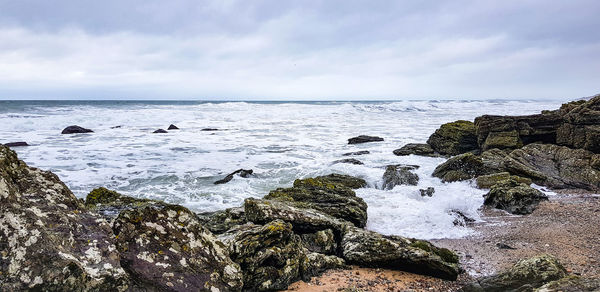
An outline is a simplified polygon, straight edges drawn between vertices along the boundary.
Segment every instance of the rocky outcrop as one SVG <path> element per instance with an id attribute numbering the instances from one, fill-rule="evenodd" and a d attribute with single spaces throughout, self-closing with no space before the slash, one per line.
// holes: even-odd
<path id="1" fill-rule="evenodd" d="M 412 165 L 388 165 L 383 175 L 383 189 L 389 190 L 393 188 L 398 185 L 417 185 L 419 180 L 419 176 L 411 171 L 415 170 L 420 166 Z"/>
<path id="2" fill-rule="evenodd" d="M 560 111 L 564 114 L 564 123 L 558 128 L 557 135 L 557 144 L 568 146 L 572 148 L 579 148 L 588 150 L 595 153 L 600 153 L 600 94 L 587 101 L 581 101 L 574 103 L 570 103 L 562 106 Z"/>
<path id="3" fill-rule="evenodd" d="M 550 282 L 535 290 L 535 292 L 596 292 L 600 291 L 600 279 L 586 278 L 578 277 L 580 276 L 571 275 L 555 281 Z"/>
<path id="4" fill-rule="evenodd" d="M 400 148 L 393 151 L 393 153 L 397 156 L 401 156 L 414 155 L 432 157 L 437 157 L 441 155 L 437 154 L 429 144 L 410 143 L 405 145 Z"/>
<path id="5" fill-rule="evenodd" d="M 455 280 L 459 273 L 458 266 L 458 257 L 452 251 L 445 249 L 436 247 L 427 242 L 395 236 L 384 236 L 380 234 L 351 226 L 347 226 L 344 230 L 341 245 L 343 257 L 348 263 L 369 267 L 380 267 L 408 271 L 432 276 L 445 279 Z"/>
<path id="6" fill-rule="evenodd" d="M 484 196 L 484 205 L 492 206 L 492 207 L 505 210 L 510 213 L 523 215 L 532 213 L 540 202 L 548 200 L 548 197 L 540 191 L 525 184 L 512 179 L 508 179 L 498 183 L 491 187 L 490 191 Z"/>
<path id="7" fill-rule="evenodd" d="M 0 145 L 0 290 L 7 291 L 35 290 L 40 291 L 125 291 L 129 286 L 129 278 L 120 265 L 120 257 L 115 248 L 114 236 L 109 224 L 100 216 L 88 211 L 64 184 L 53 173 L 30 167 L 17 158 L 16 153 L 8 148 Z"/>
<path id="8" fill-rule="evenodd" d="M 427 141 L 433 150 L 443 155 L 456 155 L 472 151 L 478 150 L 479 146 L 477 140 L 475 125 L 469 121 L 460 120 L 453 122 L 444 124 L 431 135 Z"/>
<path id="9" fill-rule="evenodd" d="M 453 157 L 436 167 L 432 175 L 435 177 L 441 178 L 443 182 L 451 182 L 471 179 L 479 176 L 493 173 L 497 170 L 493 164 L 489 163 L 480 156 L 470 153 L 465 153 Z"/>
<path id="10" fill-rule="evenodd" d="M 380 137 L 374 136 L 361 135 L 359 136 L 348 139 L 348 144 L 358 144 L 372 142 L 377 142 L 384 141 L 384 139 Z"/>
<path id="11" fill-rule="evenodd" d="M 363 165 L 364 163 L 359 160 L 352 158 L 346 158 L 348 159 L 343 159 L 334 161 L 333 164 L 343 163 L 350 164 L 359 165 Z"/>
<path id="12" fill-rule="evenodd" d="M 123 195 L 115 191 L 101 187 L 93 190 L 88 194 L 85 201 L 85 205 L 88 209 L 96 212 L 108 220 L 111 221 L 118 216 L 121 211 L 139 208 L 152 205 L 164 205 L 163 201 L 159 201 L 147 199 L 139 199 Z"/>
<path id="13" fill-rule="evenodd" d="M 234 208 L 230 208 L 214 212 L 204 213 L 198 214 L 199 220 L 203 223 L 201 224 L 215 234 L 219 234 L 231 229 L 236 226 L 244 224 L 247 222 L 243 207 L 238 207 Z"/>
<path id="14" fill-rule="evenodd" d="M 168 127 L 167 131 L 168 130 L 178 130 L 180 129 L 176 126 L 172 124 Z"/>
<path id="15" fill-rule="evenodd" d="M 505 169 L 511 173 L 519 176 L 531 178 L 535 183 L 558 189 L 569 188 L 580 188 L 595 191 L 600 189 L 600 154 L 595 154 L 589 151 L 582 149 L 571 149 L 567 147 L 548 144 L 531 144 L 511 152 L 504 162 Z"/>
<path id="16" fill-rule="evenodd" d="M 22 147 L 29 146 L 29 144 L 25 142 L 12 142 L 4 144 L 4 146 L 9 147 Z"/>
<path id="17" fill-rule="evenodd" d="M 306 249 L 312 252 L 331 255 L 336 254 L 338 248 L 335 235 L 332 229 L 326 229 L 312 233 L 301 234 L 302 241 Z"/>
<path id="18" fill-rule="evenodd" d="M 498 274 L 478 279 L 477 281 L 463 288 L 459 291 L 468 292 L 489 292 L 530 291 L 552 281 L 560 279 L 566 276 L 566 270 L 557 259 L 549 255 L 542 255 L 535 257 L 520 261 L 509 269 Z"/>
<path id="19" fill-rule="evenodd" d="M 344 269 L 348 268 L 345 262 L 342 258 L 332 255 L 328 255 L 312 252 L 314 253 L 306 253 L 306 260 L 302 264 L 302 277 L 304 281 L 310 281 L 311 277 L 321 275 L 325 271 L 331 269 Z"/>
<path id="20" fill-rule="evenodd" d="M 251 169 L 245 170 L 247 169 L 239 169 L 229 174 L 224 178 L 220 180 L 214 182 L 215 185 L 219 184 L 223 184 L 228 182 L 232 180 L 233 179 L 235 175 L 237 175 L 244 178 L 247 178 L 253 175 L 253 170 Z"/>
<path id="21" fill-rule="evenodd" d="M 363 151 L 350 152 L 342 154 L 342 156 L 356 156 L 370 154 L 370 151 L 365 150 Z"/>
<path id="22" fill-rule="evenodd" d="M 62 130 L 61 134 L 68 134 L 85 133 L 89 133 L 93 132 L 92 130 L 84 128 L 79 126 L 73 125 L 74 126 L 69 126 Z"/>
<path id="23" fill-rule="evenodd" d="M 183 207 L 175 205 L 164 204 L 160 206 L 148 206 L 136 209 L 122 211 L 113 224 L 113 228 L 117 243 L 116 247 L 121 257 L 121 265 L 131 276 L 134 281 L 143 289 L 153 289 L 169 291 L 196 291 L 200 290 L 217 291 L 239 291 L 242 286 L 242 273 L 240 267 L 230 259 L 229 254 L 225 246 L 201 225 L 195 214 Z"/>
<path id="24" fill-rule="evenodd" d="M 158 129 L 153 132 L 154 133 L 156 134 L 157 133 L 161 134 L 168 133 L 166 130 L 162 129 Z"/>
<path id="25" fill-rule="evenodd" d="M 511 179 L 516 181 L 520 183 L 523 183 L 529 186 L 532 182 L 530 178 L 525 178 L 514 175 L 512 175 L 508 172 L 501 172 L 492 174 L 488 175 L 485 175 L 477 177 L 476 182 L 477 187 L 481 189 L 488 189 L 497 184 L 503 181 Z"/>

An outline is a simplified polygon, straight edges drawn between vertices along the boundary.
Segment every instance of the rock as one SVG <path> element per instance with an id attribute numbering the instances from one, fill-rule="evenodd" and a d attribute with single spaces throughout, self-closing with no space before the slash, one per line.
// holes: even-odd
<path id="1" fill-rule="evenodd" d="M 220 129 L 212 128 L 205 128 L 201 129 L 201 131 L 217 131 Z"/>
<path id="2" fill-rule="evenodd" d="M 238 225 L 244 224 L 247 222 L 244 211 L 244 207 L 236 207 L 214 212 L 198 214 L 199 219 L 204 227 L 205 227 L 215 234 L 219 234 L 225 232 L 230 229 Z"/>
<path id="3" fill-rule="evenodd" d="M 469 121 L 460 120 L 453 122 L 444 124 L 431 135 L 427 141 L 433 150 L 443 155 L 456 155 L 480 149 L 477 140 L 476 131 L 474 123 Z"/>
<path id="4" fill-rule="evenodd" d="M 407 144 L 400 148 L 393 151 L 393 153 L 397 156 L 399 156 L 416 155 L 420 156 L 437 157 L 441 155 L 437 154 L 429 144 L 411 143 Z"/>
<path id="5" fill-rule="evenodd" d="M 158 129 L 153 132 L 154 133 L 168 133 L 166 130 L 162 129 Z"/>
<path id="6" fill-rule="evenodd" d="M 540 191 L 529 186 L 511 179 L 509 179 L 498 183 L 491 187 L 490 191 L 484 196 L 485 199 L 484 204 L 496 208 L 505 210 L 510 213 L 523 215 L 532 213 L 540 202 L 543 201 L 548 200 L 548 197 Z"/>
<path id="7" fill-rule="evenodd" d="M 217 291 L 239 291 L 242 287 L 242 273 L 239 266 L 230 259 L 226 246 L 215 238 L 208 230 L 202 227 L 195 214 L 181 206 L 165 204 L 159 206 L 148 206 L 136 209 L 122 211 L 115 221 L 113 228 L 117 242 L 117 249 L 121 257 L 121 266 L 131 275 L 132 279 L 144 289 L 168 291 L 195 291 L 202 290 Z"/>
<path id="8" fill-rule="evenodd" d="M 333 164 L 342 163 L 352 164 L 357 165 L 363 165 L 364 163 L 356 159 L 352 158 L 347 158 L 349 159 L 343 159 L 334 161 Z"/>
<path id="9" fill-rule="evenodd" d="M 384 139 L 379 137 L 373 136 L 362 135 L 348 139 L 348 144 L 358 144 L 370 142 L 377 142 L 384 141 Z"/>
<path id="10" fill-rule="evenodd" d="M 301 279 L 302 264 L 307 260 L 299 236 L 293 233 L 292 225 L 281 220 L 275 220 L 262 226 L 251 224 L 242 225 L 223 234 L 219 237 L 227 246 L 232 259 L 240 265 L 244 274 L 244 290 L 251 291 L 266 291 L 286 289 L 289 284 Z"/>
<path id="11" fill-rule="evenodd" d="M 360 151 L 345 153 L 341 155 L 343 156 L 356 156 L 370 154 L 370 151 L 363 150 L 365 151 Z"/>
<path id="12" fill-rule="evenodd" d="M 79 126 L 73 125 L 74 126 L 69 126 L 64 129 L 61 133 L 62 134 L 68 134 L 85 133 L 89 133 L 93 132 L 92 130 L 84 128 Z"/>
<path id="13" fill-rule="evenodd" d="M 253 170 L 251 169 L 245 170 L 247 169 L 239 169 L 229 174 L 224 178 L 220 180 L 214 182 L 215 185 L 219 184 L 223 184 L 228 182 L 231 181 L 236 174 L 240 176 L 241 177 L 246 178 L 250 177 L 253 173 Z"/>
<path id="14" fill-rule="evenodd" d="M 500 249 L 504 249 L 515 250 L 517 249 L 513 247 L 503 243 L 496 243 L 496 247 Z"/>
<path id="15" fill-rule="evenodd" d="M 491 276 L 480 278 L 475 282 L 461 289 L 460 291 L 467 292 L 477 292 L 482 291 L 490 292 L 531 291 L 535 288 L 539 287 L 549 282 L 560 279 L 566 276 L 566 270 L 557 259 L 549 255 L 543 255 L 531 258 L 519 262 L 507 270 Z"/>
<path id="16" fill-rule="evenodd" d="M 168 130 L 178 130 L 180 129 L 176 126 L 172 124 L 168 127 L 167 131 Z"/>
<path id="17" fill-rule="evenodd" d="M 351 222 L 357 226 L 362 227 L 366 226 L 367 216 L 367 205 L 362 198 L 358 197 L 350 187 L 355 187 L 364 186 L 364 180 L 352 177 L 339 175 L 330 175 L 313 178 L 309 178 L 295 181 L 293 188 L 279 188 L 270 192 L 264 199 L 294 202 L 296 206 L 314 209 L 337 218 Z"/>
<path id="18" fill-rule="evenodd" d="M 600 279 L 586 278 L 578 277 L 580 276 L 571 275 L 558 280 L 553 281 L 546 284 L 535 290 L 535 292 L 585 292 L 587 291 L 592 292 L 596 292 L 600 291 Z"/>
<path id="19" fill-rule="evenodd" d="M 428 189 L 420 189 L 419 191 L 422 197 L 429 196 L 427 197 L 432 197 L 435 192 L 435 188 L 431 187 L 426 188 Z"/>
<path id="20" fill-rule="evenodd" d="M 338 248 L 337 244 L 333 230 L 329 229 L 325 229 L 314 233 L 301 234 L 302 241 L 306 249 L 312 252 L 327 254 L 331 255 L 336 254 Z"/>
<path id="21" fill-rule="evenodd" d="M 475 219 L 471 218 L 467 216 L 462 212 L 458 210 L 451 210 L 447 213 L 451 215 L 456 218 L 452 221 L 455 226 L 467 226 L 475 222 Z"/>
<path id="22" fill-rule="evenodd" d="M 520 149 L 515 150 L 505 159 L 504 164 L 505 169 L 511 173 L 523 177 L 531 178 L 537 184 L 544 185 L 548 187 L 562 189 L 578 188 L 595 191 L 600 190 L 600 154 L 595 154 L 589 151 L 582 149 L 571 149 L 567 147 L 548 144 L 529 144 Z"/>
<path id="23" fill-rule="evenodd" d="M 348 267 L 343 259 L 333 255 L 326 255 L 319 253 L 307 253 L 306 259 L 302 263 L 301 269 L 302 279 L 308 282 L 313 277 L 321 275 L 325 271 L 331 269 L 347 269 Z"/>
<path id="24" fill-rule="evenodd" d="M 398 185 L 417 185 L 419 180 L 419 176 L 411 171 L 419 167 L 418 166 L 408 165 L 388 165 L 383 175 L 383 189 L 389 190 L 393 188 Z"/>
<path id="25" fill-rule="evenodd" d="M 493 166 L 485 162 L 483 158 L 472 153 L 465 153 L 453 157 L 436 167 L 432 175 L 435 177 L 441 178 L 443 182 L 451 182 L 471 179 L 483 175 L 487 175 L 496 171 Z"/>
<path id="26" fill-rule="evenodd" d="M 27 166 L 24 162 L 18 159 L 16 153 L 0 144 L 0 291 L 126 291 L 129 286 L 129 278 L 120 265 L 120 257 L 114 247 L 114 236 L 109 224 L 97 214 L 89 212 L 57 176 L 52 173 Z"/>
<path id="27" fill-rule="evenodd" d="M 4 146 L 9 147 L 20 147 L 29 146 L 29 144 L 25 142 L 12 142 L 4 144 Z"/>
<path id="28" fill-rule="evenodd" d="M 427 275 L 444 279 L 455 280 L 459 272 L 457 255 L 448 249 L 438 248 L 428 242 L 395 236 L 386 236 L 370 231 L 350 226 L 346 226 L 343 235 L 341 245 L 342 253 L 343 257 L 348 263 L 368 267 L 386 268 L 411 272 Z"/>
<path id="29" fill-rule="evenodd" d="M 117 217 L 122 210 L 134 209 L 151 205 L 163 205 L 163 202 L 149 199 L 138 199 L 122 195 L 115 191 L 109 190 L 103 187 L 92 190 L 87 196 L 85 202 L 85 206 L 89 209 L 97 212 L 110 222 Z"/>
<path id="30" fill-rule="evenodd" d="M 510 149 L 516 149 L 528 144 L 537 142 L 548 143 L 556 143 L 557 130 L 563 122 L 562 116 L 555 112 L 549 112 L 545 114 L 541 114 L 524 116 L 501 116 L 485 115 L 475 119 L 475 123 L 478 145 L 484 150 L 493 148 Z"/>
<path id="31" fill-rule="evenodd" d="M 489 189 L 494 185 L 500 182 L 505 180 L 512 179 L 520 183 L 523 183 L 530 186 L 532 182 L 530 178 L 525 178 L 514 175 L 512 175 L 508 172 L 500 172 L 492 174 L 488 175 L 485 175 L 477 177 L 476 182 L 478 188 L 483 189 Z"/>
<path id="32" fill-rule="evenodd" d="M 561 125 L 557 132 L 557 144 L 577 148 L 585 149 L 595 153 L 600 153 L 600 94 L 585 102 L 581 101 L 564 105 L 560 109 L 564 114 L 565 123 Z"/>

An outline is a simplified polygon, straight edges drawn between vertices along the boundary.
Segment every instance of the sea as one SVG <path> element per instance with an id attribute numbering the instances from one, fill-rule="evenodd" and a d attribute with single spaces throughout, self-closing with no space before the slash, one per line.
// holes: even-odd
<path id="1" fill-rule="evenodd" d="M 467 226 L 455 226 L 450 210 L 457 210 L 469 217 L 482 221 L 479 211 L 486 191 L 477 189 L 471 181 L 444 183 L 431 176 L 434 168 L 446 159 L 415 156 L 396 157 L 392 151 L 408 143 L 423 143 L 441 124 L 459 119 L 470 120 L 484 114 L 513 115 L 534 114 L 546 109 L 557 109 L 565 100 L 429 100 L 425 101 L 396 101 L 260 102 L 158 101 L 0 101 L 0 143 L 24 141 L 32 146 L 14 148 L 20 158 L 31 166 L 54 172 L 78 197 L 83 198 L 94 188 L 105 187 L 133 197 L 156 199 L 185 206 L 196 212 L 209 212 L 242 205 L 245 198 L 261 198 L 278 187 L 290 187 L 295 179 L 337 173 L 362 177 L 369 185 L 355 192 L 368 203 L 368 229 L 387 234 L 427 239 L 464 237 L 475 232 Z M 389 164 L 409 164 L 421 166 L 416 171 L 420 179 L 417 186 L 397 186 L 391 190 L 382 190 L 382 175 Z M 215 181 L 240 168 L 254 170 L 254 176 L 248 178 L 236 177 L 227 184 L 214 185 Z M 347 139 L 359 135 L 372 135 L 384 138 L 383 142 L 349 145 Z M 353 157 L 365 164 L 357 165 L 333 162 L 347 157 L 343 153 L 368 150 L 370 154 Z M 88 134 L 61 135 L 61 131 L 69 125 L 78 125 L 95 131 Z M 156 129 L 166 129 L 171 123 L 180 128 L 164 134 L 153 134 Z M 435 187 L 433 197 L 421 197 L 419 189 Z"/>

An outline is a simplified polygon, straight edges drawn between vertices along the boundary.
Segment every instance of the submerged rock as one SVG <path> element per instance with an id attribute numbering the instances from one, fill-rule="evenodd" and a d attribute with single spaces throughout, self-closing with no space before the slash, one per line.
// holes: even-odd
<path id="1" fill-rule="evenodd" d="M 153 132 L 154 133 L 168 133 L 166 130 L 162 129 L 158 129 Z"/>
<path id="2" fill-rule="evenodd" d="M 473 122 L 462 120 L 444 124 L 431 135 L 427 141 L 433 150 L 444 155 L 456 155 L 472 151 L 479 149 L 475 126 Z"/>
<path id="3" fill-rule="evenodd" d="M 348 139 L 348 144 L 358 144 L 370 142 L 377 142 L 384 141 L 384 139 L 380 137 L 374 136 L 361 135 L 359 136 Z"/>
<path id="4" fill-rule="evenodd" d="M 420 156 L 437 157 L 441 155 L 437 154 L 429 144 L 421 143 L 423 144 L 415 143 L 411 143 L 405 145 L 400 148 L 393 151 L 393 153 L 397 156 L 399 156 L 416 155 Z"/>
<path id="5" fill-rule="evenodd" d="M 498 183 L 491 187 L 490 191 L 484 196 L 485 199 L 484 204 L 496 208 L 505 210 L 510 213 L 523 215 L 532 213 L 536 208 L 538 204 L 542 201 L 548 200 L 548 197 L 540 191 L 531 187 L 526 184 L 515 181 L 517 180 L 509 179 Z"/>
<path id="6" fill-rule="evenodd" d="M 531 291 L 535 288 L 539 287 L 549 282 L 560 279 L 566 276 L 566 270 L 555 257 L 548 255 L 543 255 L 531 258 L 519 262 L 507 270 L 491 276 L 480 278 L 475 282 L 461 289 L 460 291 L 467 292 L 490 292 Z"/>
<path id="7" fill-rule="evenodd" d="M 239 169 L 229 174 L 224 178 L 220 180 L 214 182 L 215 185 L 219 184 L 223 184 L 228 182 L 231 181 L 236 174 L 241 177 L 246 178 L 250 177 L 253 173 L 253 170 L 251 169 L 245 170 L 247 169 Z"/>
<path id="8" fill-rule="evenodd" d="M 69 126 L 62 130 L 61 134 L 68 134 L 85 133 L 89 133 L 93 132 L 92 130 L 84 128 L 79 126 L 73 125 L 74 126 Z"/>
<path id="9" fill-rule="evenodd" d="M 500 172 L 492 174 L 488 175 L 485 175 L 477 177 L 476 182 L 478 188 L 483 189 L 488 189 L 496 184 L 506 180 L 511 179 L 516 181 L 520 183 L 523 183 L 530 186 L 532 182 L 530 178 L 525 178 L 514 175 L 512 175 L 508 172 Z"/>
<path id="10" fill-rule="evenodd" d="M 342 163 L 352 164 L 357 165 L 363 165 L 364 163 L 359 160 L 352 158 L 346 158 L 348 159 L 343 159 L 334 161 L 333 164 Z"/>
<path id="11" fill-rule="evenodd" d="M 360 151 L 345 153 L 341 155 L 343 156 L 356 156 L 370 154 L 370 151 L 363 150 L 365 151 Z"/>
<path id="12" fill-rule="evenodd" d="M 178 130 L 180 129 L 176 126 L 172 124 L 168 127 L 167 131 L 168 130 Z"/>
<path id="13" fill-rule="evenodd" d="M 29 144 L 25 142 L 12 142 L 4 144 L 4 146 L 9 147 L 22 147 L 29 146 Z"/>
<path id="14" fill-rule="evenodd" d="M 388 165 L 384 174 L 383 175 L 383 189 L 389 190 L 393 188 L 398 185 L 417 185 L 419 180 L 419 176 L 411 171 L 418 168 L 418 166 L 410 165 Z"/>
<path id="15" fill-rule="evenodd" d="M 422 197 L 429 196 L 427 197 L 432 197 L 435 192 L 435 188 L 431 187 L 429 187 L 425 189 L 419 189 L 420 194 Z"/>
<path id="16" fill-rule="evenodd" d="M 238 264 L 234 263 L 230 258 L 226 247 L 201 225 L 195 214 L 181 206 L 165 204 L 159 206 L 148 206 L 136 209 L 122 211 L 113 224 L 113 229 L 116 236 L 117 249 L 121 257 L 121 265 L 131 276 L 134 281 L 143 289 L 171 291 L 196 291 L 200 290 L 239 291 L 242 287 L 242 272 Z"/>
<path id="17" fill-rule="evenodd" d="M 438 248 L 428 242 L 396 236 L 386 236 L 370 231 L 350 226 L 345 227 L 341 244 L 343 258 L 349 263 L 367 267 L 387 268 L 412 272 L 427 275 L 444 279 L 455 280 L 459 272 L 457 255 L 448 249 Z"/>

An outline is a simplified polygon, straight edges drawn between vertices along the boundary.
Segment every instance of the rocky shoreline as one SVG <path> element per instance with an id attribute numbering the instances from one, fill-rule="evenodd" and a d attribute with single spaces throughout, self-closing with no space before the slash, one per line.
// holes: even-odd
<path id="1" fill-rule="evenodd" d="M 476 180 L 479 187 L 491 190 L 485 195 L 484 214 L 499 214 L 500 222 L 516 223 L 510 227 L 474 226 L 484 236 L 453 240 L 426 241 L 398 236 L 386 236 L 365 229 L 368 205 L 353 190 L 367 186 L 364 179 L 338 174 L 296 180 L 292 187 L 273 190 L 262 199 L 247 199 L 242 206 L 212 213 L 197 214 L 184 207 L 153 200 L 132 198 L 104 188 L 93 190 L 85 200 L 79 199 L 52 173 L 27 166 L 7 147 L 0 145 L 0 290 L 86 291 L 267 291 L 287 289 L 293 282 L 314 280 L 324 272 L 366 268 L 404 271 L 436 278 L 440 290 L 487 291 L 560 291 L 570 287 L 579 287 L 575 291 L 599 291 L 597 261 L 586 261 L 581 269 L 569 258 L 564 246 L 576 236 L 584 236 L 598 221 L 597 200 L 572 198 L 556 201 L 529 185 L 533 183 L 554 189 L 599 192 L 600 185 L 600 95 L 589 100 L 567 103 L 557 110 L 529 116 L 481 116 L 473 121 L 458 121 L 442 125 L 425 144 L 410 144 L 394 151 L 394 155 L 448 156 L 448 160 L 437 167 L 432 175 L 446 181 Z M 412 171 L 419 165 L 389 165 L 384 175 L 384 188 L 405 184 L 414 185 L 419 178 Z M 493 257 L 487 241 L 504 247 L 512 256 Z M 348 139 L 349 144 L 384 141 L 382 137 L 362 136 Z M 556 249 L 538 247 L 536 242 L 545 240 L 545 234 L 562 240 L 551 243 Z M 492 268 L 480 272 L 481 277 L 473 278 L 463 273 L 476 268 L 477 264 Z M 591 232 L 590 244 L 579 252 L 585 253 L 597 248 L 598 234 Z M 439 192 L 433 190 L 422 190 L 427 197 Z M 570 220 L 579 215 L 587 219 L 583 222 Z M 482 251 L 476 256 L 470 251 Z M 353 287 L 366 290 L 370 287 Z"/>

